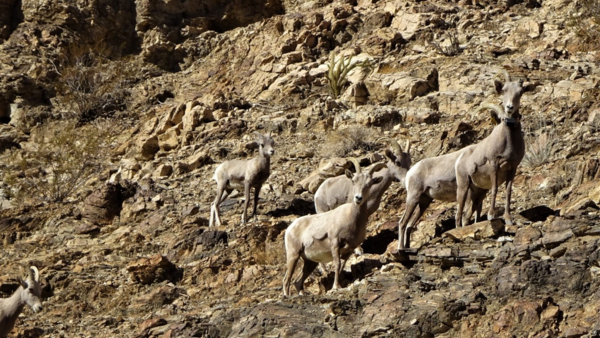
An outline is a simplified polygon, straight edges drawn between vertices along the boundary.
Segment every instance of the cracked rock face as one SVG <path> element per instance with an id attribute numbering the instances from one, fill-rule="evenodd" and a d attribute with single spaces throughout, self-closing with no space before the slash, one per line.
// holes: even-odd
<path id="1" fill-rule="evenodd" d="M 0 271 L 0 297 L 7 298 L 17 289 L 23 266 L 37 265 L 42 279 L 44 312 L 34 313 L 26 308 L 9 337 L 448 337 L 599 337 L 600 290 L 600 154 L 598 86 L 600 78 L 597 19 L 594 1 L 466 1 L 339 0 L 317 1 L 274 0 L 230 1 L 9 1 L 0 2 Z M 406 188 L 403 182 L 393 182 L 369 221 L 362 255 L 349 257 L 342 274 L 342 290 L 332 291 L 333 275 L 331 265 L 316 270 L 305 282 L 306 296 L 281 297 L 285 265 L 284 233 L 294 219 L 314 212 L 314 193 L 325 179 L 354 169 L 349 158 L 357 158 L 363 168 L 386 160 L 387 143 L 379 138 L 395 138 L 402 146 L 409 139 L 413 165 L 425 158 L 449 153 L 483 140 L 494 126 L 488 112 L 474 113 L 481 103 L 500 103 L 493 80 L 505 81 L 503 71 L 536 87 L 521 97 L 521 122 L 528 150 L 513 184 L 512 204 L 515 226 L 493 218 L 455 229 L 456 203 L 433 201 L 411 234 L 411 250 L 398 251 L 398 222 L 405 212 Z M 260 189 L 256 216 L 244 227 L 240 223 L 245 193 L 233 190 L 220 206 L 224 226 L 208 227 L 216 186 L 212 177 L 217 166 L 227 160 L 248 160 L 258 154 L 254 131 L 272 134 L 277 149 L 271 160 L 271 176 Z M 331 95 L 328 76 L 331 54 L 371 66 L 350 71 L 337 99 Z M 47 189 L 62 176 L 76 188 L 61 201 L 39 200 L 40 189 Z M 72 163 L 90 163 L 86 173 L 70 172 L 61 157 L 70 149 L 85 149 Z M 505 186 L 499 187 L 496 215 L 502 215 Z M 102 134 L 91 150 L 83 145 Z M 81 106 L 91 106 L 83 117 Z"/>

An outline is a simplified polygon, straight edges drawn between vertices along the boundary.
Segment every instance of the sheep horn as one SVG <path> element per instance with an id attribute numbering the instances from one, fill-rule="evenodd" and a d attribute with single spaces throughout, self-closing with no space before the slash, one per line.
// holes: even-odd
<path id="1" fill-rule="evenodd" d="M 505 70 L 507 69 L 503 69 L 502 72 L 504 74 L 505 78 L 505 80 L 507 83 L 511 81 L 511 79 L 509 73 Z"/>
<path id="2" fill-rule="evenodd" d="M 377 140 L 377 142 L 384 141 L 386 141 L 390 142 L 390 146 L 394 149 L 396 153 L 400 154 L 402 153 L 402 149 L 400 145 L 399 145 L 397 141 L 391 138 L 386 137 L 382 137 Z"/>
<path id="3" fill-rule="evenodd" d="M 260 133 L 256 131 L 254 131 L 253 134 L 255 134 L 257 137 L 262 138 L 263 138 L 263 135 Z"/>
<path id="4" fill-rule="evenodd" d="M 352 162 L 354 166 L 356 174 L 359 174 L 361 171 L 360 165 L 358 160 L 356 158 L 352 157 L 348 158 L 348 160 Z"/>
<path id="5" fill-rule="evenodd" d="M 34 281 L 39 282 L 39 272 L 36 266 L 31 266 L 29 270 L 29 277 L 33 279 Z M 33 275 L 32 277 L 32 273 L 33 271 Z"/>
<path id="6" fill-rule="evenodd" d="M 405 152 L 408 153 L 410 152 L 411 144 L 410 138 L 409 140 L 408 138 L 405 146 Z"/>
<path id="7" fill-rule="evenodd" d="M 29 268 L 26 268 L 28 274 L 28 278 L 26 279 L 33 280 L 34 280 L 34 273 L 30 266 Z"/>
<path id="8" fill-rule="evenodd" d="M 376 164 L 369 169 L 368 174 L 371 175 L 377 171 L 378 171 L 384 168 L 387 168 L 387 165 L 385 163 L 381 163 L 381 162 Z"/>
<path id="9" fill-rule="evenodd" d="M 499 114 L 501 114 L 505 111 L 499 105 L 490 103 L 483 103 L 477 108 L 476 112 L 478 112 L 483 109 L 490 109 L 494 110 Z"/>

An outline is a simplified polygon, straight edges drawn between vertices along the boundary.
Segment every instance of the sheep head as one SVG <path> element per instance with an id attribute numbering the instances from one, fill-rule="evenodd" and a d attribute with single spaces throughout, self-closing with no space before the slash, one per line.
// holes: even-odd
<path id="1" fill-rule="evenodd" d="M 411 144 L 409 139 L 407 140 L 404 151 L 401 147 L 397 141 L 391 138 L 384 137 L 379 139 L 378 138 L 378 142 L 385 141 L 389 141 L 391 150 L 389 148 L 385 150 L 385 154 L 394 164 L 400 168 L 403 168 L 407 170 L 412 166 L 412 160 L 410 154 L 410 150 Z"/>
<path id="2" fill-rule="evenodd" d="M 521 96 L 526 92 L 535 89 L 535 84 L 530 83 L 524 86 L 523 78 L 512 82 L 510 76 L 506 70 L 502 70 L 505 78 L 505 82 L 495 79 L 494 84 L 497 93 L 503 95 L 502 103 L 505 113 L 511 115 L 511 117 L 516 119 L 520 117 L 519 113 Z"/>
<path id="3" fill-rule="evenodd" d="M 370 168 L 368 171 L 362 172 L 358 172 L 354 174 L 347 169 L 345 173 L 348 178 L 352 180 L 353 184 L 352 190 L 353 202 L 357 205 L 361 205 L 365 201 L 369 200 L 369 190 L 372 185 L 380 183 L 384 178 L 380 176 L 373 179 L 373 173 L 387 166 L 386 164 L 382 163 L 378 163 Z"/>
<path id="4" fill-rule="evenodd" d="M 21 295 L 21 299 L 35 312 L 42 310 L 41 297 L 41 289 L 38 269 L 34 266 L 32 266 L 27 269 L 28 271 L 28 277 L 26 280 L 22 280 L 19 276 L 18 280 L 23 288 Z"/>
<path id="5" fill-rule="evenodd" d="M 274 149 L 275 143 L 270 133 L 264 135 L 257 132 L 254 132 L 257 138 L 256 140 L 259 146 L 260 153 L 264 155 L 265 157 L 270 158 L 274 153 Z"/>

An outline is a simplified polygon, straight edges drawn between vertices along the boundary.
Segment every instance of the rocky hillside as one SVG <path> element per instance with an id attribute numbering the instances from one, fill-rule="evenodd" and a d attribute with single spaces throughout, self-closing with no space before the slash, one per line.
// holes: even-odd
<path id="1" fill-rule="evenodd" d="M 28 265 L 38 266 L 42 279 L 44 311 L 37 313 L 26 307 L 9 337 L 600 337 L 600 103 L 600 3 L 596 0 L 413 1 L 409 0 L 275 0 L 227 1 L 7 0 L 0 3 L 0 297 L 9 297 Z M 412 235 L 410 253 L 397 252 L 397 223 L 404 211 L 406 194 L 401 183 L 393 183 L 370 222 L 362 256 L 352 257 L 345 266 L 343 289 L 332 291 L 333 273 L 317 270 L 306 282 L 307 295 L 282 298 L 284 260 L 283 235 L 287 226 L 299 216 L 314 213 L 313 194 L 324 178 L 340 174 L 352 165 L 346 158 L 357 157 L 364 166 L 383 160 L 389 144 L 377 141 L 382 136 L 410 142 L 413 164 L 424 158 L 441 155 L 483 140 L 494 127 L 487 112 L 473 113 L 481 103 L 500 103 L 493 80 L 504 80 L 504 70 L 534 89 L 521 97 L 521 110 L 527 153 L 517 172 L 512 197 L 515 226 L 505 225 L 501 218 L 454 230 L 455 203 L 433 202 Z M 256 155 L 254 132 L 271 133 L 276 142 L 270 178 L 261 190 L 257 217 L 243 227 L 240 223 L 244 193 L 234 192 L 222 206 L 224 226 L 208 228 L 209 207 L 217 190 L 212 176 L 217 165 L 229 159 L 247 159 Z M 338 98 L 331 92 L 327 66 L 343 58 L 363 64 L 350 72 Z M 504 189 L 499 190 L 497 216 L 503 211 Z"/>

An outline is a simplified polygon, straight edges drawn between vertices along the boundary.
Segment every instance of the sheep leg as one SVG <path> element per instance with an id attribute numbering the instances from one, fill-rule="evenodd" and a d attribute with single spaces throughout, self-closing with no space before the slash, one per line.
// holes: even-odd
<path id="1" fill-rule="evenodd" d="M 404 214 L 402 218 L 399 222 L 399 238 L 398 249 L 401 250 L 408 248 L 406 237 L 407 226 L 415 209 L 417 205 L 416 197 L 411 197 L 409 200 L 407 197 L 406 209 Z"/>
<path id="2" fill-rule="evenodd" d="M 417 224 L 417 223 L 425 211 L 429 206 L 433 200 L 428 196 L 422 195 L 419 200 L 418 206 L 415 210 L 405 230 L 405 235 L 404 237 L 406 242 L 404 247 L 409 248 L 410 246 L 410 239 L 412 232 Z"/>
<path id="3" fill-rule="evenodd" d="M 473 200 L 474 192 L 471 185 L 467 191 L 467 195 L 464 208 L 466 208 L 465 209 L 462 220 L 461 225 L 464 226 L 468 225 L 471 218 L 474 212 L 475 205 Z"/>
<path id="4" fill-rule="evenodd" d="M 293 276 L 298 260 L 300 256 L 298 252 L 293 252 L 286 248 L 287 254 L 287 263 L 286 261 L 287 268 L 286 273 L 283 280 L 283 290 L 284 296 L 288 296 L 289 292 L 290 282 Z"/>
<path id="5" fill-rule="evenodd" d="M 464 209 L 465 204 L 467 199 L 469 187 L 470 186 L 469 181 L 470 181 L 467 175 L 460 173 L 457 166 L 456 174 L 457 186 L 457 201 L 458 205 L 455 220 L 455 227 L 457 228 L 463 226 L 462 221 Z"/>
<path id="6" fill-rule="evenodd" d="M 481 217 L 483 202 L 486 196 L 487 192 L 487 190 L 478 188 L 476 187 L 472 187 L 473 189 L 473 196 L 472 203 L 471 214 L 475 213 L 475 223 L 481 221 Z"/>
<path id="7" fill-rule="evenodd" d="M 249 182 L 244 182 L 244 196 L 243 210 L 241 222 L 243 225 L 246 224 L 247 220 L 247 209 L 250 197 L 250 191 L 251 187 Z"/>
<path id="8" fill-rule="evenodd" d="M 256 214 L 259 197 L 260 187 L 254 187 L 254 194 L 253 205 L 253 209 L 252 213 L 251 218 L 256 218 Z"/>
<path id="9" fill-rule="evenodd" d="M 333 242 L 332 240 L 332 246 L 331 250 L 333 259 L 334 267 L 334 283 L 332 289 L 335 290 L 341 288 L 340 284 L 339 283 L 339 278 L 341 265 L 340 248 L 338 244 L 338 241 L 334 240 Z"/>
<path id="10" fill-rule="evenodd" d="M 516 169 L 512 169 L 507 172 L 506 186 L 506 199 L 505 210 L 504 214 L 505 224 L 509 225 L 513 225 L 513 220 L 510 214 L 510 203 L 512 191 L 512 185 L 514 178 L 516 174 Z"/>
<path id="11" fill-rule="evenodd" d="M 217 185 L 217 193 L 215 199 L 211 205 L 210 214 L 209 227 L 212 227 L 215 221 L 217 226 L 221 226 L 222 224 L 220 217 L 220 213 L 219 206 L 222 201 L 222 197 L 225 193 L 226 187 L 226 183 L 219 182 Z"/>
<path id="12" fill-rule="evenodd" d="M 225 200 L 229 195 L 232 191 L 232 189 L 225 189 L 221 198 L 220 203 L 223 203 Z"/>
<path id="13" fill-rule="evenodd" d="M 490 207 L 488 211 L 488 219 L 490 220 L 494 219 L 495 209 L 495 202 L 497 194 L 498 186 L 497 178 L 498 174 L 498 161 L 496 160 L 491 162 L 492 169 L 490 175 L 490 180 L 492 184 L 491 195 Z"/>
<path id="14" fill-rule="evenodd" d="M 303 265 L 302 274 L 294 283 L 295 286 L 299 294 L 302 295 L 304 294 L 303 289 L 304 283 L 306 279 L 315 269 L 318 265 L 318 263 L 316 262 L 311 261 L 307 259 L 303 259 L 304 264 Z"/>
<path id="15" fill-rule="evenodd" d="M 481 205 L 485 196 L 486 191 L 482 189 L 475 187 L 471 181 L 467 195 L 467 199 L 465 203 L 466 204 L 462 222 L 462 226 L 468 225 L 473 214 L 477 214 L 474 221 L 476 224 L 479 220 L 481 213 Z"/>

